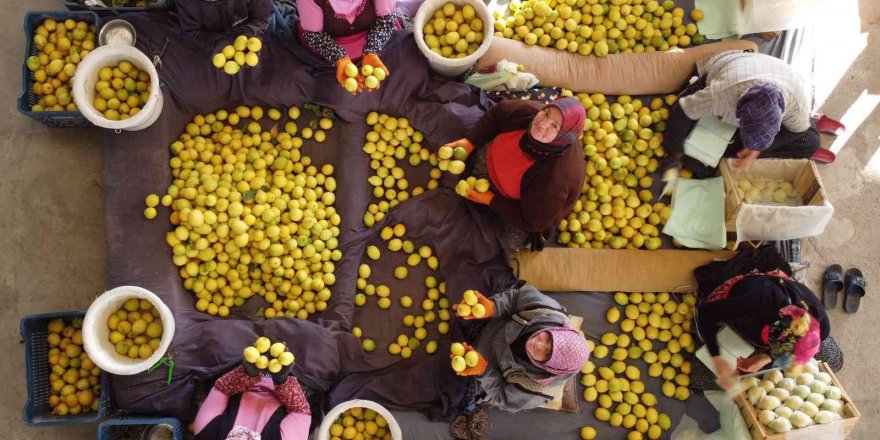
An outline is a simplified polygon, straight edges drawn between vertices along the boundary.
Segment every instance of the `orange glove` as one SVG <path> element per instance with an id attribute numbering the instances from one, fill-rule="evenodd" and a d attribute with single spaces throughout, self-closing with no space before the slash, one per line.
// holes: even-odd
<path id="1" fill-rule="evenodd" d="M 468 367 L 464 370 L 460 372 L 456 372 L 457 375 L 462 377 L 473 376 L 478 376 L 483 374 L 488 367 L 488 363 L 485 359 L 481 354 L 477 352 L 478 356 L 478 361 L 476 365 L 472 367 Z M 475 351 L 475 348 L 465 343 L 463 343 L 466 352 L 471 351 Z M 455 357 L 450 352 L 450 360 Z"/>
<path id="2" fill-rule="evenodd" d="M 379 69 L 383 70 L 386 78 L 390 76 L 390 72 L 386 66 L 382 62 L 377 54 L 372 53 L 368 53 L 363 56 L 361 65 L 362 67 L 368 65 L 372 66 L 374 70 Z"/>
<path id="3" fill-rule="evenodd" d="M 481 318 L 477 318 L 471 314 L 467 316 L 463 317 L 459 314 L 457 308 L 458 304 L 453 304 L 453 308 L 456 313 L 456 315 L 460 317 L 465 320 L 486 319 L 491 318 L 494 314 L 495 309 L 494 302 L 489 299 L 483 295 L 479 291 L 475 291 L 476 296 L 479 304 L 482 304 L 485 308 L 486 312 L 485 316 Z"/>
<path id="4" fill-rule="evenodd" d="M 469 188 L 467 193 L 467 197 L 470 201 L 488 206 L 494 198 L 496 196 L 490 191 L 479 193 L 473 189 Z"/>
<path id="5" fill-rule="evenodd" d="M 468 156 L 473 152 L 474 148 L 473 144 L 467 139 L 463 138 L 446 144 L 445 143 L 444 147 L 448 147 L 454 150 L 456 147 L 460 147 L 467 151 Z"/>
<path id="6" fill-rule="evenodd" d="M 336 77 L 339 84 L 345 89 L 345 82 L 348 77 L 345 73 L 345 70 L 348 65 L 352 65 L 356 69 L 356 65 L 354 65 L 349 57 L 346 57 L 341 59 L 336 62 Z M 357 93 L 362 91 L 364 86 L 364 78 L 359 72 L 355 79 L 358 84 L 358 89 L 354 92 L 350 92 L 353 96 Z"/>

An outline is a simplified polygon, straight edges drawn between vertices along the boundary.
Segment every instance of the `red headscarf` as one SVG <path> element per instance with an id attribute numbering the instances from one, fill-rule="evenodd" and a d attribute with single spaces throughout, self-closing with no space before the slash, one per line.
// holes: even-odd
<path id="1" fill-rule="evenodd" d="M 575 143 L 583 133 L 586 116 L 585 110 L 581 102 L 573 97 L 565 97 L 554 100 L 543 108 L 556 107 L 562 114 L 562 121 L 559 132 L 554 140 L 548 143 L 538 142 L 530 134 L 527 129 L 520 143 L 521 148 L 534 159 L 538 159 L 546 157 L 560 155 L 565 151 L 564 147 Z"/>

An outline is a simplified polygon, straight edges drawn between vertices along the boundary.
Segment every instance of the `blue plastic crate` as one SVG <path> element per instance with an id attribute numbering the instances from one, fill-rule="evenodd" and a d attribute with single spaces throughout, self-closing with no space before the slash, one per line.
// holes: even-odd
<path id="1" fill-rule="evenodd" d="M 173 426 L 173 440 L 184 440 L 184 430 L 181 422 L 174 418 L 129 417 L 128 418 L 110 419 L 101 423 L 98 428 L 97 440 L 120 440 L 131 426 L 146 426 L 162 424 L 167 424 Z"/>
<path id="2" fill-rule="evenodd" d="M 46 426 L 67 425 L 92 422 L 104 418 L 109 412 L 111 407 L 108 374 L 101 372 L 101 389 L 99 409 L 97 413 L 90 412 L 73 416 L 60 416 L 52 414 L 48 402 L 50 393 L 48 355 L 49 349 L 47 341 L 47 325 L 50 320 L 57 318 L 63 318 L 67 321 L 78 317 L 84 317 L 86 312 L 78 311 L 67 311 L 25 316 L 20 322 L 20 333 L 25 345 L 28 398 L 23 410 L 25 423 L 30 426 Z"/>
<path id="3" fill-rule="evenodd" d="M 61 0 L 63 5 L 70 10 L 85 10 L 94 11 L 99 13 L 106 12 L 116 12 L 120 13 L 125 12 L 135 12 L 147 10 L 166 10 L 170 8 L 173 2 L 172 0 L 146 0 L 146 5 L 143 7 L 138 7 L 134 6 L 130 7 L 110 7 L 90 6 L 86 5 L 80 0 Z M 104 0 L 105 4 L 110 3 L 111 0 Z"/>
<path id="4" fill-rule="evenodd" d="M 47 18 L 51 18 L 61 21 L 68 19 L 85 20 L 95 25 L 96 36 L 100 28 L 100 20 L 96 13 L 88 11 L 34 11 L 26 13 L 24 21 L 24 32 L 26 40 L 25 57 L 22 66 L 22 90 L 18 100 L 18 109 L 20 113 L 53 128 L 66 128 L 89 127 L 94 126 L 78 111 L 67 111 L 35 112 L 30 110 L 39 100 L 32 90 L 33 79 L 32 74 L 27 68 L 26 63 L 27 57 L 38 53 L 33 44 L 33 35 L 37 27 Z"/>

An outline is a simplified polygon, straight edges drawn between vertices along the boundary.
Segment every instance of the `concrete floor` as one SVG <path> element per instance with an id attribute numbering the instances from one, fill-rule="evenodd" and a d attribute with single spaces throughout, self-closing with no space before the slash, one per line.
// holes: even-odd
<path id="1" fill-rule="evenodd" d="M 6 41 L 9 50 L 0 52 L 0 89 L 0 159 L 0 260 L 0 288 L 4 306 L 0 308 L 0 352 L 10 354 L 0 357 L 0 377 L 7 378 L 9 389 L 0 394 L 0 426 L 4 426 L 4 439 L 94 439 L 95 425 L 84 425 L 66 428 L 26 428 L 20 418 L 26 396 L 23 347 L 18 336 L 18 322 L 23 315 L 60 310 L 85 310 L 95 296 L 107 289 L 106 247 L 100 182 L 101 160 L 98 130 L 51 130 L 17 113 L 15 105 L 19 93 L 23 45 L 22 18 L 28 10 L 58 10 L 58 0 L 32 0 L 25 2 L 6 2 L 0 22 L 0 41 Z M 880 81 L 877 68 L 880 62 L 880 4 L 871 0 L 838 0 L 824 32 L 816 31 L 816 95 L 825 113 L 844 118 L 850 129 L 849 137 L 833 145 L 840 151 L 835 165 L 821 167 L 821 174 L 837 212 L 824 235 L 809 240 L 804 258 L 813 264 L 807 275 L 812 288 L 817 288 L 824 266 L 834 263 L 863 269 L 871 292 L 857 315 L 847 315 L 838 310 L 831 311 L 833 334 L 846 351 L 846 366 L 839 376 L 864 416 L 851 438 L 859 440 L 874 440 L 880 428 L 880 342 L 874 333 L 880 314 L 874 292 L 880 283 L 880 239 L 875 226 L 880 213 Z M 831 146 L 835 138 L 827 137 L 823 143 Z"/>

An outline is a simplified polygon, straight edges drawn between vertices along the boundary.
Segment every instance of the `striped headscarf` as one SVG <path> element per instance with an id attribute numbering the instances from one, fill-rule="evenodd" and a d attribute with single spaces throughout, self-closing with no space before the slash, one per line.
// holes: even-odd
<path id="1" fill-rule="evenodd" d="M 744 146 L 753 151 L 762 151 L 770 146 L 781 128 L 784 109 L 784 98 L 778 88 L 770 84 L 761 84 L 750 88 L 739 100 L 736 107 L 736 116 L 739 122 L 741 140 Z"/>

